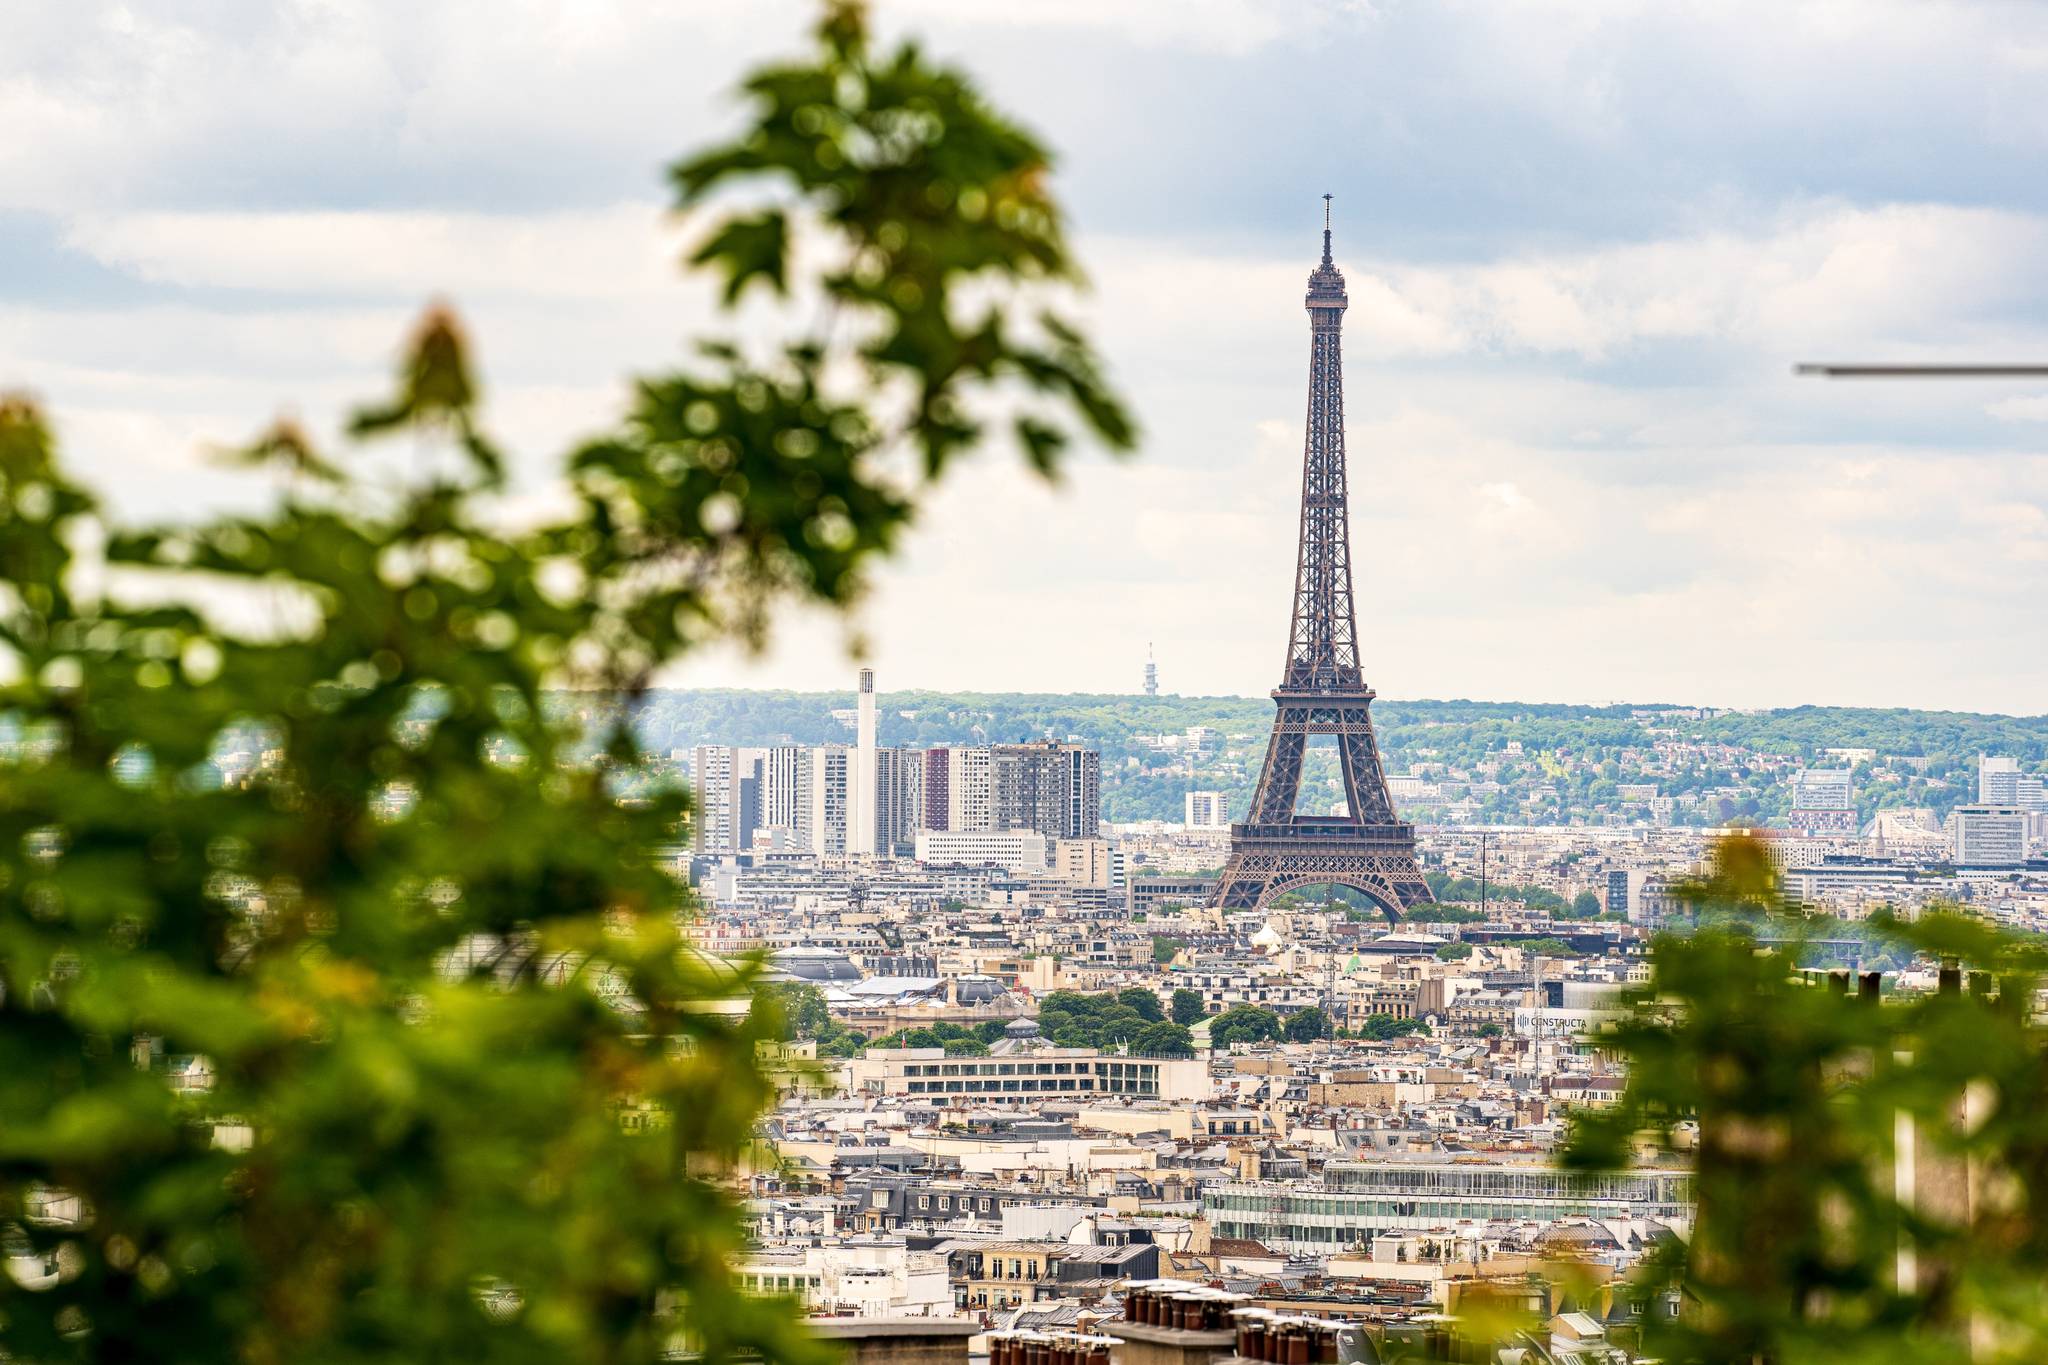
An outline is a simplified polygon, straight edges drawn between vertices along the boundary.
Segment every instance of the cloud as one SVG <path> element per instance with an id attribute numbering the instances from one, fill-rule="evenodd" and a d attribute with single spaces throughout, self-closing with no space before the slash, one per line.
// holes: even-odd
<path id="1" fill-rule="evenodd" d="M 1818 346 L 1834 358 L 1966 356 L 2048 335 L 2048 280 L 2028 264 L 2048 250 L 2048 215 L 1926 204 L 1871 206 L 1801 203 L 1747 232 L 1728 227 L 1671 237 L 1451 264 L 1396 259 L 1338 244 L 1351 302 L 1346 321 L 1348 353 L 1387 361 L 1481 355 L 1556 357 L 1604 364 L 1676 342 L 1774 351 L 1786 368 Z M 1102 297 L 1096 311 L 1105 325 L 1156 345 L 1228 331 L 1255 336 L 1277 352 L 1293 345 L 1305 252 L 1286 260 L 1234 257 L 1119 237 L 1091 243 L 1090 259 Z"/>
<path id="2" fill-rule="evenodd" d="M 989 6 L 975 15 L 975 25 L 997 31 L 1022 28 L 1063 30 L 1076 39 L 1111 34 L 1145 48 L 1191 49 L 1240 57 L 1290 36 L 1324 31 L 1364 7 L 1344 0 L 1129 0 L 1105 5 L 1096 0 L 1037 0 L 1029 6 Z M 888 10 L 888 18 L 901 25 L 920 26 L 958 18 L 960 7 L 945 0 L 900 0 Z"/>
<path id="3" fill-rule="evenodd" d="M 2024 708 L 2044 662 L 2024 646 L 1988 673 L 1965 632 L 1998 630 L 2048 584 L 2040 549 L 2048 464 L 2003 442 L 2005 411 L 1944 387 L 1856 390 L 1790 378 L 1775 320 L 1792 316 L 1917 336 L 1923 348 L 1962 345 L 1998 298 L 1999 259 L 2033 250 L 2040 227 L 2031 217 L 1974 210 L 1806 207 L 1752 237 L 1730 231 L 1446 267 L 1385 258 L 1351 264 L 1349 438 L 1359 606 L 1376 682 L 1390 694 L 1938 701 Z M 1098 284 L 1090 306 L 1152 438 L 1138 463 L 1083 462 L 1056 492 L 991 455 L 939 494 L 858 622 L 891 677 L 934 685 L 1112 689 L 1130 684 L 1141 641 L 1155 641 L 1171 687 L 1200 692 L 1262 692 L 1281 643 L 1294 549 L 1306 339 L 1300 297 L 1306 264 L 1113 239 L 1082 243 Z M 200 467 L 201 440 L 242 436 L 284 395 L 331 428 L 349 402 L 378 390 L 415 295 L 451 277 L 470 311 L 491 382 L 492 418 L 538 472 L 546 455 L 618 410 L 618 377 L 659 357 L 697 306 L 666 278 L 651 205 L 516 217 L 403 213 L 81 215 L 71 241 L 99 262 L 222 298 L 132 313 L 16 309 L 0 315 L 0 367 L 25 367 L 57 400 L 71 447 L 132 506 L 231 496 L 224 479 Z M 845 626 L 816 618 L 787 629 L 767 659 L 704 658 L 682 678 L 831 686 L 845 669 Z M 1831 263 L 1881 244 L 1900 263 L 1935 240 L 1945 245 L 1931 278 L 1899 289 Z M 1867 661 L 1902 637 L 1918 640 L 1914 696 Z M 1620 362 L 1634 352 L 1678 346 L 1676 378 L 1646 383 Z"/>
<path id="4" fill-rule="evenodd" d="M 2048 421 L 2048 393 L 2019 395 L 2001 399 L 1988 405 L 1985 412 L 2001 420 L 2026 422 Z"/>
<path id="5" fill-rule="evenodd" d="M 470 297 L 521 297 L 586 302 L 617 300 L 674 286 L 674 246 L 663 231 L 661 206 L 643 200 L 602 208 L 516 216 L 428 211 L 310 211 L 274 212 L 190 211 L 81 214 L 71 220 L 65 244 L 99 262 L 152 282 L 192 288 L 249 290 L 302 295 L 415 297 L 428 288 Z"/>
<path id="6" fill-rule="evenodd" d="M 609 202 L 656 187 L 660 167 L 688 141 L 704 139 L 730 118 L 724 92 L 739 66 L 799 42 L 811 8 L 794 0 L 613 2 L 606 0 L 440 0 L 428 5 L 379 0 L 224 0 L 208 5 L 83 0 L 13 14 L 0 66 L 0 206 L 59 213 L 120 207 L 291 208 L 359 206 L 506 209 Z"/>
<path id="7" fill-rule="evenodd" d="M 1712 6 L 1560 1 L 1505 6 L 1468 0 L 1039 0 L 1027 6 L 879 0 L 877 22 L 967 66 L 1054 142 L 1086 226 L 1105 233 L 1194 233 L 1222 241 L 1310 228 L 1321 190 L 1335 190 L 1344 220 L 1409 257 L 1498 255 L 1505 242 L 1672 235 L 1707 202 L 1768 214 L 1790 195 L 1866 204 L 1921 199 L 2048 208 L 2048 179 L 2037 174 L 2048 131 L 2037 88 L 2048 8 L 1994 4 L 1740 0 Z M 731 77 L 747 63 L 799 47 L 815 9 L 805 0 L 210 0 L 206 3 L 79 0 L 12 13 L 0 73 L 0 207 L 57 214 L 104 208 L 391 208 L 529 212 L 600 206 L 654 190 L 667 159 L 732 125 Z"/>
<path id="8" fill-rule="evenodd" d="M 2048 9 L 1911 3 L 1666 5 L 1132 0 L 1001 6 L 879 0 L 887 32 L 923 31 L 1052 141 L 1094 293 L 1084 306 L 1148 437 L 1138 462 L 1081 461 L 1058 491 L 989 455 L 938 494 L 860 618 L 888 685 L 1133 689 L 1150 641 L 1170 690 L 1260 694 L 1277 678 L 1294 557 L 1307 342 L 1301 300 L 1325 188 L 1337 193 L 1337 254 L 1350 282 L 1346 340 L 1354 555 L 1371 678 L 1388 695 L 1870 701 L 2038 711 L 2048 688 L 2048 643 L 2024 628 L 2048 593 L 2048 473 L 2035 431 L 2048 397 L 2017 386 L 1827 384 L 1790 374 L 1798 359 L 2023 358 L 2048 354 L 2048 125 L 2038 95 Z M 476 334 L 493 424 L 519 456 L 522 500 L 545 501 L 550 458 L 618 412 L 625 376 L 674 363 L 709 315 L 703 290 L 675 280 L 659 167 L 733 125 L 728 85 L 744 62 L 800 44 L 807 3 L 609 0 L 221 0 L 144 6 L 87 0 L 26 10 L 0 53 L 0 381 L 42 391 L 72 454 L 130 515 L 162 516 L 252 494 L 202 461 L 205 444 L 245 437 L 284 403 L 330 434 L 350 404 L 383 390 L 399 339 L 426 298 L 451 294 Z M 699 658 L 681 679 L 825 687 L 845 680 L 844 624 L 795 619 L 766 659 Z"/>

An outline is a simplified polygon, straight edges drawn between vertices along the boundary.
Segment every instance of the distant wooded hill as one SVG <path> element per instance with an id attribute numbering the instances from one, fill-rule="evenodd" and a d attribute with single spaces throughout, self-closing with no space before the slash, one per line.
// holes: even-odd
<path id="1" fill-rule="evenodd" d="M 1977 754 L 2012 754 L 2030 771 L 2048 765 L 2048 716 L 2018 717 L 1903 709 L 1812 707 L 1699 715 L 1657 703 L 1602 706 L 1445 700 L 1380 700 L 1373 708 L 1389 773 L 1441 767 L 1475 774 L 1482 765 L 1500 765 L 1486 780 L 1501 789 L 1478 797 L 1489 818 L 1569 819 L 1621 808 L 1619 785 L 1654 782 L 1662 794 L 1693 798 L 1685 824 L 1776 813 L 1785 805 L 1784 774 L 1747 755 L 1781 755 L 1818 766 L 1841 766 L 1826 749 L 1874 749 L 1880 762 L 1857 766 L 1859 806 L 1928 805 L 1939 811 L 1973 797 Z M 1102 751 L 1106 819 L 1179 819 L 1182 793 L 1196 788 L 1233 792 L 1240 815 L 1255 782 L 1273 712 L 1269 698 L 904 691 L 881 694 L 880 740 L 884 745 L 925 746 L 1075 737 Z M 708 689 L 655 691 L 643 702 L 641 732 L 656 752 L 688 749 L 702 743 L 757 745 L 849 742 L 853 694 Z M 1731 746 L 1742 755 L 1661 766 L 1653 748 L 1659 739 Z M 1335 768 L 1311 763 L 1310 790 L 1326 790 Z M 1189 730 L 1214 732 L 1198 747 L 1186 742 Z M 1161 735 L 1181 737 L 1172 747 L 1160 747 Z"/>

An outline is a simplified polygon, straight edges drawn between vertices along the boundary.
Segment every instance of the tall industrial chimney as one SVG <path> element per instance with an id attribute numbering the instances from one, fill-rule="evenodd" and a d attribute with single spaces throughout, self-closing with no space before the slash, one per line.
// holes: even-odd
<path id="1" fill-rule="evenodd" d="M 850 853 L 871 854 L 877 852 L 877 817 L 878 775 L 876 751 L 877 733 L 876 699 L 873 669 L 864 668 L 859 671 L 856 745 L 849 780 L 851 788 L 847 846 Z"/>

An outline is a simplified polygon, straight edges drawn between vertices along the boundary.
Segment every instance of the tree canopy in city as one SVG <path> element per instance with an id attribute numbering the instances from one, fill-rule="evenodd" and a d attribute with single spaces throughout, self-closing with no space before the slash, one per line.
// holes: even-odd
<path id="1" fill-rule="evenodd" d="M 1286 1038 L 1293 1042 L 1307 1042 L 1323 1040 L 1333 1036 L 1333 1025 L 1327 1013 L 1319 1007 L 1312 1006 L 1290 1014 L 1285 1021 L 1284 1030 Z"/>
<path id="2" fill-rule="evenodd" d="M 854 1056 L 866 1048 L 944 1048 L 949 1055 L 987 1055 L 989 1045 L 1003 1038 L 1006 1025 L 1002 1020 L 987 1020 L 971 1026 L 949 1022 L 940 1022 L 878 1036 L 840 1055 Z"/>
<path id="3" fill-rule="evenodd" d="M 1271 1010 L 1249 1005 L 1239 1005 L 1213 1016 L 1209 1024 L 1209 1037 L 1213 1047 L 1226 1048 L 1236 1043 L 1257 1043 L 1277 1040 L 1282 1034 L 1282 1024 L 1278 1015 Z"/>
<path id="4" fill-rule="evenodd" d="M 47 417 L 25 398 L 0 400 L 0 1069 L 0 1354 L 19 1363 L 115 1358 L 301 1363 L 407 1359 L 651 1362 L 679 1350 L 800 1362 L 818 1354 L 783 1305 L 731 1292 L 742 1227 L 719 1181 L 771 1094 L 754 1049 L 783 1030 L 771 1003 L 738 1015 L 753 969 L 703 958 L 682 939 L 680 885 L 663 864 L 686 813 L 673 789 L 621 790 L 642 762 L 632 720 L 652 676 L 703 642 L 762 638 L 779 603 L 849 604 L 941 474 L 997 434 L 1048 475 L 1077 440 L 1127 447 L 1133 431 L 1084 337 L 1045 301 L 1074 272 L 1039 142 L 916 47 L 876 50 L 857 4 L 833 3 L 809 53 L 752 75 L 738 136 L 674 167 L 675 203 L 724 299 L 773 302 L 784 336 L 707 334 L 681 364 L 639 378 L 624 418 L 552 467 L 568 505 L 555 519 L 506 520 L 510 472 L 458 322 L 432 310 L 407 345 L 392 394 L 359 408 L 339 450 L 284 420 L 235 455 L 276 493 L 182 525 L 123 526 L 67 472 Z"/>
<path id="5" fill-rule="evenodd" d="M 1088 994 L 1071 991 L 1051 991 L 1039 1001 L 1038 1023 L 1043 1036 L 1059 1046 L 1109 1048 L 1128 1045 L 1133 1051 L 1190 1055 L 1193 1044 L 1186 1028 L 1168 1020 L 1156 993 L 1138 986 L 1115 992 Z"/>
<path id="6" fill-rule="evenodd" d="M 1385 1041 L 1428 1031 L 1423 1022 L 1412 1018 L 1404 1019 L 1383 1012 L 1367 1016 L 1354 1035 L 1362 1040 Z"/>
<path id="7" fill-rule="evenodd" d="M 1808 939 L 1835 932 L 1835 922 L 1785 907 L 1765 849 L 1741 839 L 1724 845 L 1713 876 L 1677 891 L 1702 913 L 1702 928 L 1657 939 L 1652 980 L 1631 994 L 1628 1012 L 1597 1042 L 1628 1062 L 1628 1086 L 1615 1108 L 1577 1111 L 1565 1161 L 1579 1170 L 1610 1170 L 1631 1164 L 1645 1148 L 1690 1165 L 1697 1208 L 1693 1229 L 1642 1266 L 1636 1298 L 1678 1295 L 1686 1310 L 1670 1322 L 1655 1317 L 1643 1347 L 1661 1359 L 1706 1361 L 2033 1360 L 2048 1347 L 2048 1074 L 2048 1037 L 2035 1004 L 2048 973 L 2048 942 L 1955 913 L 1932 913 L 1910 923 L 1881 917 L 1872 929 L 1912 952 L 1948 965 L 1940 990 L 1872 993 L 1844 973 L 1801 971 Z"/>

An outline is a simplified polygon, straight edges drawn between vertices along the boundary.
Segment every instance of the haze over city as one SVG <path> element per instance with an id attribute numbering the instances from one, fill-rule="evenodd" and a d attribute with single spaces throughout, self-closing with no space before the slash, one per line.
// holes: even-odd
<path id="1" fill-rule="evenodd" d="M 2048 10 L 2019 6 L 1301 5 L 1193 4 L 879 5 L 883 30 L 914 28 L 1048 138 L 1091 293 L 1084 309 L 1144 431 L 1135 460 L 1078 459 L 1050 492 L 1006 458 L 980 457 L 936 498 L 856 622 L 886 687 L 1134 692 L 1150 643 L 1168 692 L 1260 695 L 1276 681 L 1295 532 L 1306 352 L 1299 301 L 1328 191 L 1352 302 L 1346 326 L 1352 528 L 1366 677 L 1390 697 L 1873 704 L 2038 713 L 2048 692 L 2048 387 L 2038 383 L 1851 384 L 1793 377 L 1795 360 L 2048 358 L 2048 129 L 2037 96 L 2048 61 Z M 706 315 L 708 293 L 677 281 L 660 175 L 665 159 L 734 125 L 725 72 L 790 45 L 806 6 L 746 4 L 504 6 L 76 5 L 10 16 L 0 101 L 0 370 L 48 399 L 72 456 L 134 515 L 246 497 L 204 459 L 203 442 L 247 438 L 264 414 L 293 405 L 319 428 L 380 383 L 405 322 L 428 296 L 447 295 L 475 327 L 492 425 L 513 447 L 521 497 L 545 501 L 539 461 L 617 410 L 623 373 L 660 364 Z M 843 688 L 851 667 L 840 621 L 790 617 L 760 660 L 723 648 L 668 675 L 673 684 Z"/>

